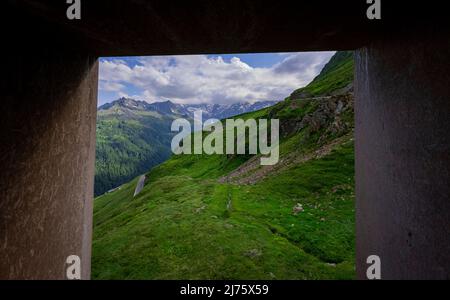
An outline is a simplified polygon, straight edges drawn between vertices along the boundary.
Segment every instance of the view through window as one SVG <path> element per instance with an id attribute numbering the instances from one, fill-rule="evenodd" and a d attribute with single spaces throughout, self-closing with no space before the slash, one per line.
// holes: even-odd
<path id="1" fill-rule="evenodd" d="M 93 279 L 350 279 L 355 277 L 353 98 L 353 52 L 316 52 L 204 55 L 135 57 L 106 57 L 100 59 L 99 92 L 98 99 L 92 273 Z"/>

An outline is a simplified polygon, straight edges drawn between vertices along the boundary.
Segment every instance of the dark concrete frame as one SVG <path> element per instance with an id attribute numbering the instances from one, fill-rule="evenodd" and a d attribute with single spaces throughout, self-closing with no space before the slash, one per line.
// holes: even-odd
<path id="1" fill-rule="evenodd" d="M 82 20 L 70 21 L 65 17 L 66 1 L 9 0 L 5 3 L 7 14 L 0 20 L 5 52 L 0 85 L 3 109 L 0 130 L 0 279 L 66 279 L 66 257 L 73 254 L 81 256 L 83 279 L 90 278 L 90 268 L 97 84 L 99 56 L 327 50 L 355 50 L 356 178 L 356 262 L 358 278 L 366 278 L 366 258 L 373 254 L 379 255 L 382 263 L 382 279 L 449 279 L 450 177 L 450 46 L 447 19 L 439 6 L 416 7 L 402 3 L 383 2 L 383 20 L 370 22 L 365 15 L 366 1 L 284 1 L 218 0 L 214 2 L 198 0 L 181 2 L 130 0 L 97 0 L 83 1 Z"/>

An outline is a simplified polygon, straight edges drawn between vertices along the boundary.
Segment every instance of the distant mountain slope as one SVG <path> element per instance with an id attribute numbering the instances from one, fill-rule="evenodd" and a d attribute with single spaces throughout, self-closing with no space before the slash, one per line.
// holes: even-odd
<path id="1" fill-rule="evenodd" d="M 95 195 L 99 195 L 124 183 L 141 174 L 170 157 L 171 153 L 170 148 L 170 142 L 173 135 L 170 131 L 170 126 L 175 116 L 165 115 L 127 106 L 122 103 L 117 103 L 108 107 L 98 111 L 97 124 L 96 156 L 95 175 Z M 129 105 L 134 104 L 128 100 Z"/>
<path id="2" fill-rule="evenodd" d="M 346 78 L 352 78 L 352 70 L 336 58 L 342 56 L 340 51 L 333 57 L 336 67 L 330 68 L 311 84 L 324 83 L 327 87 L 307 87 L 303 90 L 320 90 L 314 94 L 315 98 L 299 98 L 294 94 L 274 106 L 237 116 L 241 118 L 280 118 L 280 162 L 274 166 L 262 166 L 254 163 L 259 156 L 245 155 L 181 155 L 172 157 L 146 174 L 147 179 L 143 189 L 137 196 L 133 197 L 138 178 L 133 179 L 118 190 L 95 199 L 92 273 L 93 279 L 350 279 L 355 277 L 354 205 L 353 97 L 351 93 L 339 93 Z"/>
<path id="3" fill-rule="evenodd" d="M 187 105 L 177 104 L 169 101 L 150 103 L 127 98 L 121 98 L 115 101 L 103 105 L 98 108 L 95 187 L 95 195 L 97 196 L 120 185 L 145 172 L 154 166 L 164 161 L 171 155 L 170 144 L 173 135 L 170 129 L 173 119 L 181 117 L 192 118 L 195 110 L 202 110 L 204 120 L 211 118 L 221 119 L 247 112 L 253 111 L 270 106 L 277 102 L 265 101 L 253 103 L 238 103 L 226 105 L 220 104 L 199 104 Z"/>

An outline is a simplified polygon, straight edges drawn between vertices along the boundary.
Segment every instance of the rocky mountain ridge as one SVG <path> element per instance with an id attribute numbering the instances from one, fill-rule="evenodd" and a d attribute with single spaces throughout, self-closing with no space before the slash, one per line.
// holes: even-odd
<path id="1" fill-rule="evenodd" d="M 203 113 L 203 118 L 207 119 L 211 118 L 222 119 L 245 113 L 262 109 L 273 105 L 277 103 L 277 101 L 263 101 L 251 103 L 247 102 L 242 102 L 226 104 L 210 104 L 206 103 L 196 104 L 179 104 L 171 101 L 157 102 L 150 103 L 145 101 L 122 97 L 122 98 L 116 100 L 98 107 L 98 111 L 116 110 L 125 109 L 143 111 L 156 112 L 163 115 L 173 115 L 193 118 L 194 112 L 200 109 Z"/>

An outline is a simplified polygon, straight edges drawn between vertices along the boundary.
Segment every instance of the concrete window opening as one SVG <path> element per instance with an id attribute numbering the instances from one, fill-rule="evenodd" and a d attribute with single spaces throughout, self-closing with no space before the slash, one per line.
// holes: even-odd
<path id="1" fill-rule="evenodd" d="M 367 280 L 368 257 L 376 255 L 381 259 L 381 279 L 448 279 L 450 267 L 448 230 L 450 219 L 450 134 L 449 80 L 450 50 L 448 18 L 441 17 L 446 10 L 424 5 L 408 6 L 383 1 L 383 13 L 379 22 L 367 19 L 365 1 L 332 2 L 328 1 L 248 1 L 195 1 L 170 7 L 163 1 L 100 1 L 84 1 L 81 20 L 67 20 L 64 0 L 59 5 L 48 1 L 9 1 L 3 6 L 8 12 L 1 20 L 4 38 L 8 43 L 0 82 L 3 110 L 0 126 L 0 257 L 0 279 L 67 279 L 67 255 L 78 255 L 81 259 L 81 279 L 91 279 L 92 230 L 99 58 L 138 55 L 183 55 L 197 53 L 228 53 L 354 50 L 355 176 L 355 239 L 356 277 Z M 265 254 L 255 247 L 248 249 L 245 257 L 258 258 Z M 183 251 L 167 244 L 169 251 Z M 268 231 L 273 234 L 279 230 L 275 227 Z"/>

